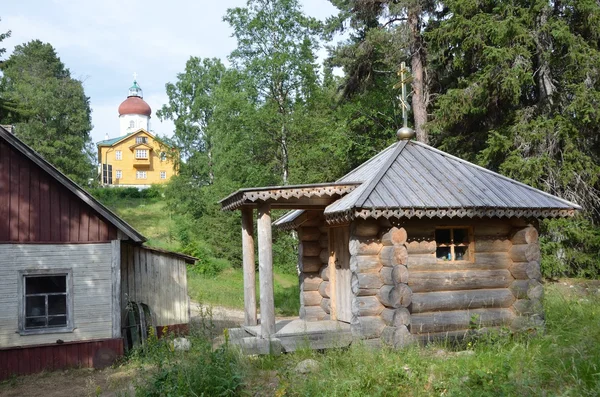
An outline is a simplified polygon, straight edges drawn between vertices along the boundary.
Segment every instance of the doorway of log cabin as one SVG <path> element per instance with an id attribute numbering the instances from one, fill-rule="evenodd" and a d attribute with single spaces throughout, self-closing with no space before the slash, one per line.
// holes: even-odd
<path id="1" fill-rule="evenodd" d="M 330 269 L 335 269 L 331 278 L 332 286 L 331 290 L 332 296 L 332 319 L 350 323 L 351 321 L 351 275 L 349 263 L 350 262 L 349 243 L 349 225 L 329 228 L 329 235 Z"/>

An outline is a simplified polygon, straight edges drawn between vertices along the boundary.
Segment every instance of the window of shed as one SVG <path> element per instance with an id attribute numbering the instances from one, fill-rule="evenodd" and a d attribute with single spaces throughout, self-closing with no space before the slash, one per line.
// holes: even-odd
<path id="1" fill-rule="evenodd" d="M 470 249 L 472 240 L 470 231 L 468 227 L 451 227 L 446 228 L 439 228 L 435 230 L 436 250 L 436 258 L 440 261 L 472 261 L 472 250 Z"/>
<path id="2" fill-rule="evenodd" d="M 20 330 L 22 334 L 55 332 L 68 332 L 72 331 L 72 301 L 70 283 L 70 270 L 66 273 L 48 274 L 44 273 L 42 274 L 23 274 L 21 281 L 22 299 L 20 326 Z"/>

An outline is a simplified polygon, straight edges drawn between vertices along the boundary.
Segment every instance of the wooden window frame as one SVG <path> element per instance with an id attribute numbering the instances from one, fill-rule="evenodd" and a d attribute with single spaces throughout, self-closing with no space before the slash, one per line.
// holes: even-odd
<path id="1" fill-rule="evenodd" d="M 71 333 L 75 330 L 74 321 L 73 292 L 74 294 L 72 269 L 68 268 L 58 268 L 56 269 L 40 269 L 20 270 L 18 273 L 18 283 L 17 287 L 18 291 L 19 314 L 18 323 L 18 333 L 23 336 L 28 335 L 50 334 L 63 333 Z M 25 324 L 26 313 L 25 280 L 26 276 L 66 276 L 66 307 L 67 324 L 62 327 L 51 327 L 30 329 L 26 329 Z"/>
<path id="2" fill-rule="evenodd" d="M 138 159 L 148 159 L 149 157 L 149 153 L 148 149 L 135 149 L 135 158 Z M 138 156 L 138 153 L 142 153 L 143 151 L 144 155 L 145 156 Z"/>
<path id="3" fill-rule="evenodd" d="M 446 244 L 442 245 L 438 244 L 434 234 L 434 240 L 436 243 L 436 253 L 438 247 L 450 247 L 450 250 L 452 259 L 448 261 L 449 260 L 441 260 L 437 258 L 437 252 L 436 255 L 436 260 L 441 263 L 446 262 L 466 262 L 471 263 L 475 261 L 474 238 L 473 230 L 472 226 L 460 225 L 454 226 L 436 226 L 434 230 L 450 230 L 450 244 Z M 467 229 L 467 233 L 469 241 L 469 244 L 454 244 L 454 229 Z M 455 257 L 455 249 L 454 251 L 456 245 L 461 246 L 466 246 L 469 256 L 469 260 L 456 260 Z"/>

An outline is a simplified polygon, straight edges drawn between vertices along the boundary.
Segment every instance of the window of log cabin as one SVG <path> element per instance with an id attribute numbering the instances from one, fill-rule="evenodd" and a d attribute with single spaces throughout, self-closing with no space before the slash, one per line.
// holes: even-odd
<path id="1" fill-rule="evenodd" d="M 470 227 L 438 227 L 435 232 L 436 250 L 436 257 L 438 261 L 473 261 L 472 234 Z"/>

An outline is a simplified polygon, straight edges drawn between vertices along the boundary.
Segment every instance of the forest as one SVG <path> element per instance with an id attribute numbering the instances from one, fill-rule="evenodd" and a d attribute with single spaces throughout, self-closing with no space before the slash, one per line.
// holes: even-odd
<path id="1" fill-rule="evenodd" d="M 241 266 L 239 213 L 222 212 L 217 201 L 242 187 L 324 182 L 334 181 L 393 142 L 402 123 L 397 74 L 403 61 L 411 68 L 410 122 L 419 141 L 581 205 L 585 210 L 572 219 L 542 221 L 541 228 L 544 277 L 571 276 L 597 278 L 600 274 L 600 4 L 594 0 L 514 1 L 330 0 L 338 12 L 324 22 L 305 15 L 298 0 L 249 0 L 246 7 L 229 9 L 223 19 L 231 28 L 237 45 L 226 60 L 191 56 L 174 81 L 165 84 L 169 101 L 156 113 L 161 120 L 172 120 L 176 128 L 172 136 L 162 138 L 176 149 L 170 154 L 179 160 L 179 175 L 171 180 L 164 194 L 175 221 L 178 249 L 201 258 L 200 271 L 210 271 L 214 258 L 225 259 L 233 267 Z M 78 183 L 89 187 L 95 168 L 90 136 L 91 124 L 90 106 L 81 82 L 72 77 L 51 44 L 34 41 L 16 47 L 6 60 L 0 49 L 0 124 L 15 124 L 17 135 Z M 281 270 L 295 271 L 294 236 L 275 233 L 275 263 Z M 0 43 L 10 32 L 0 34 Z M 324 60 L 317 55 L 327 50 Z"/>

